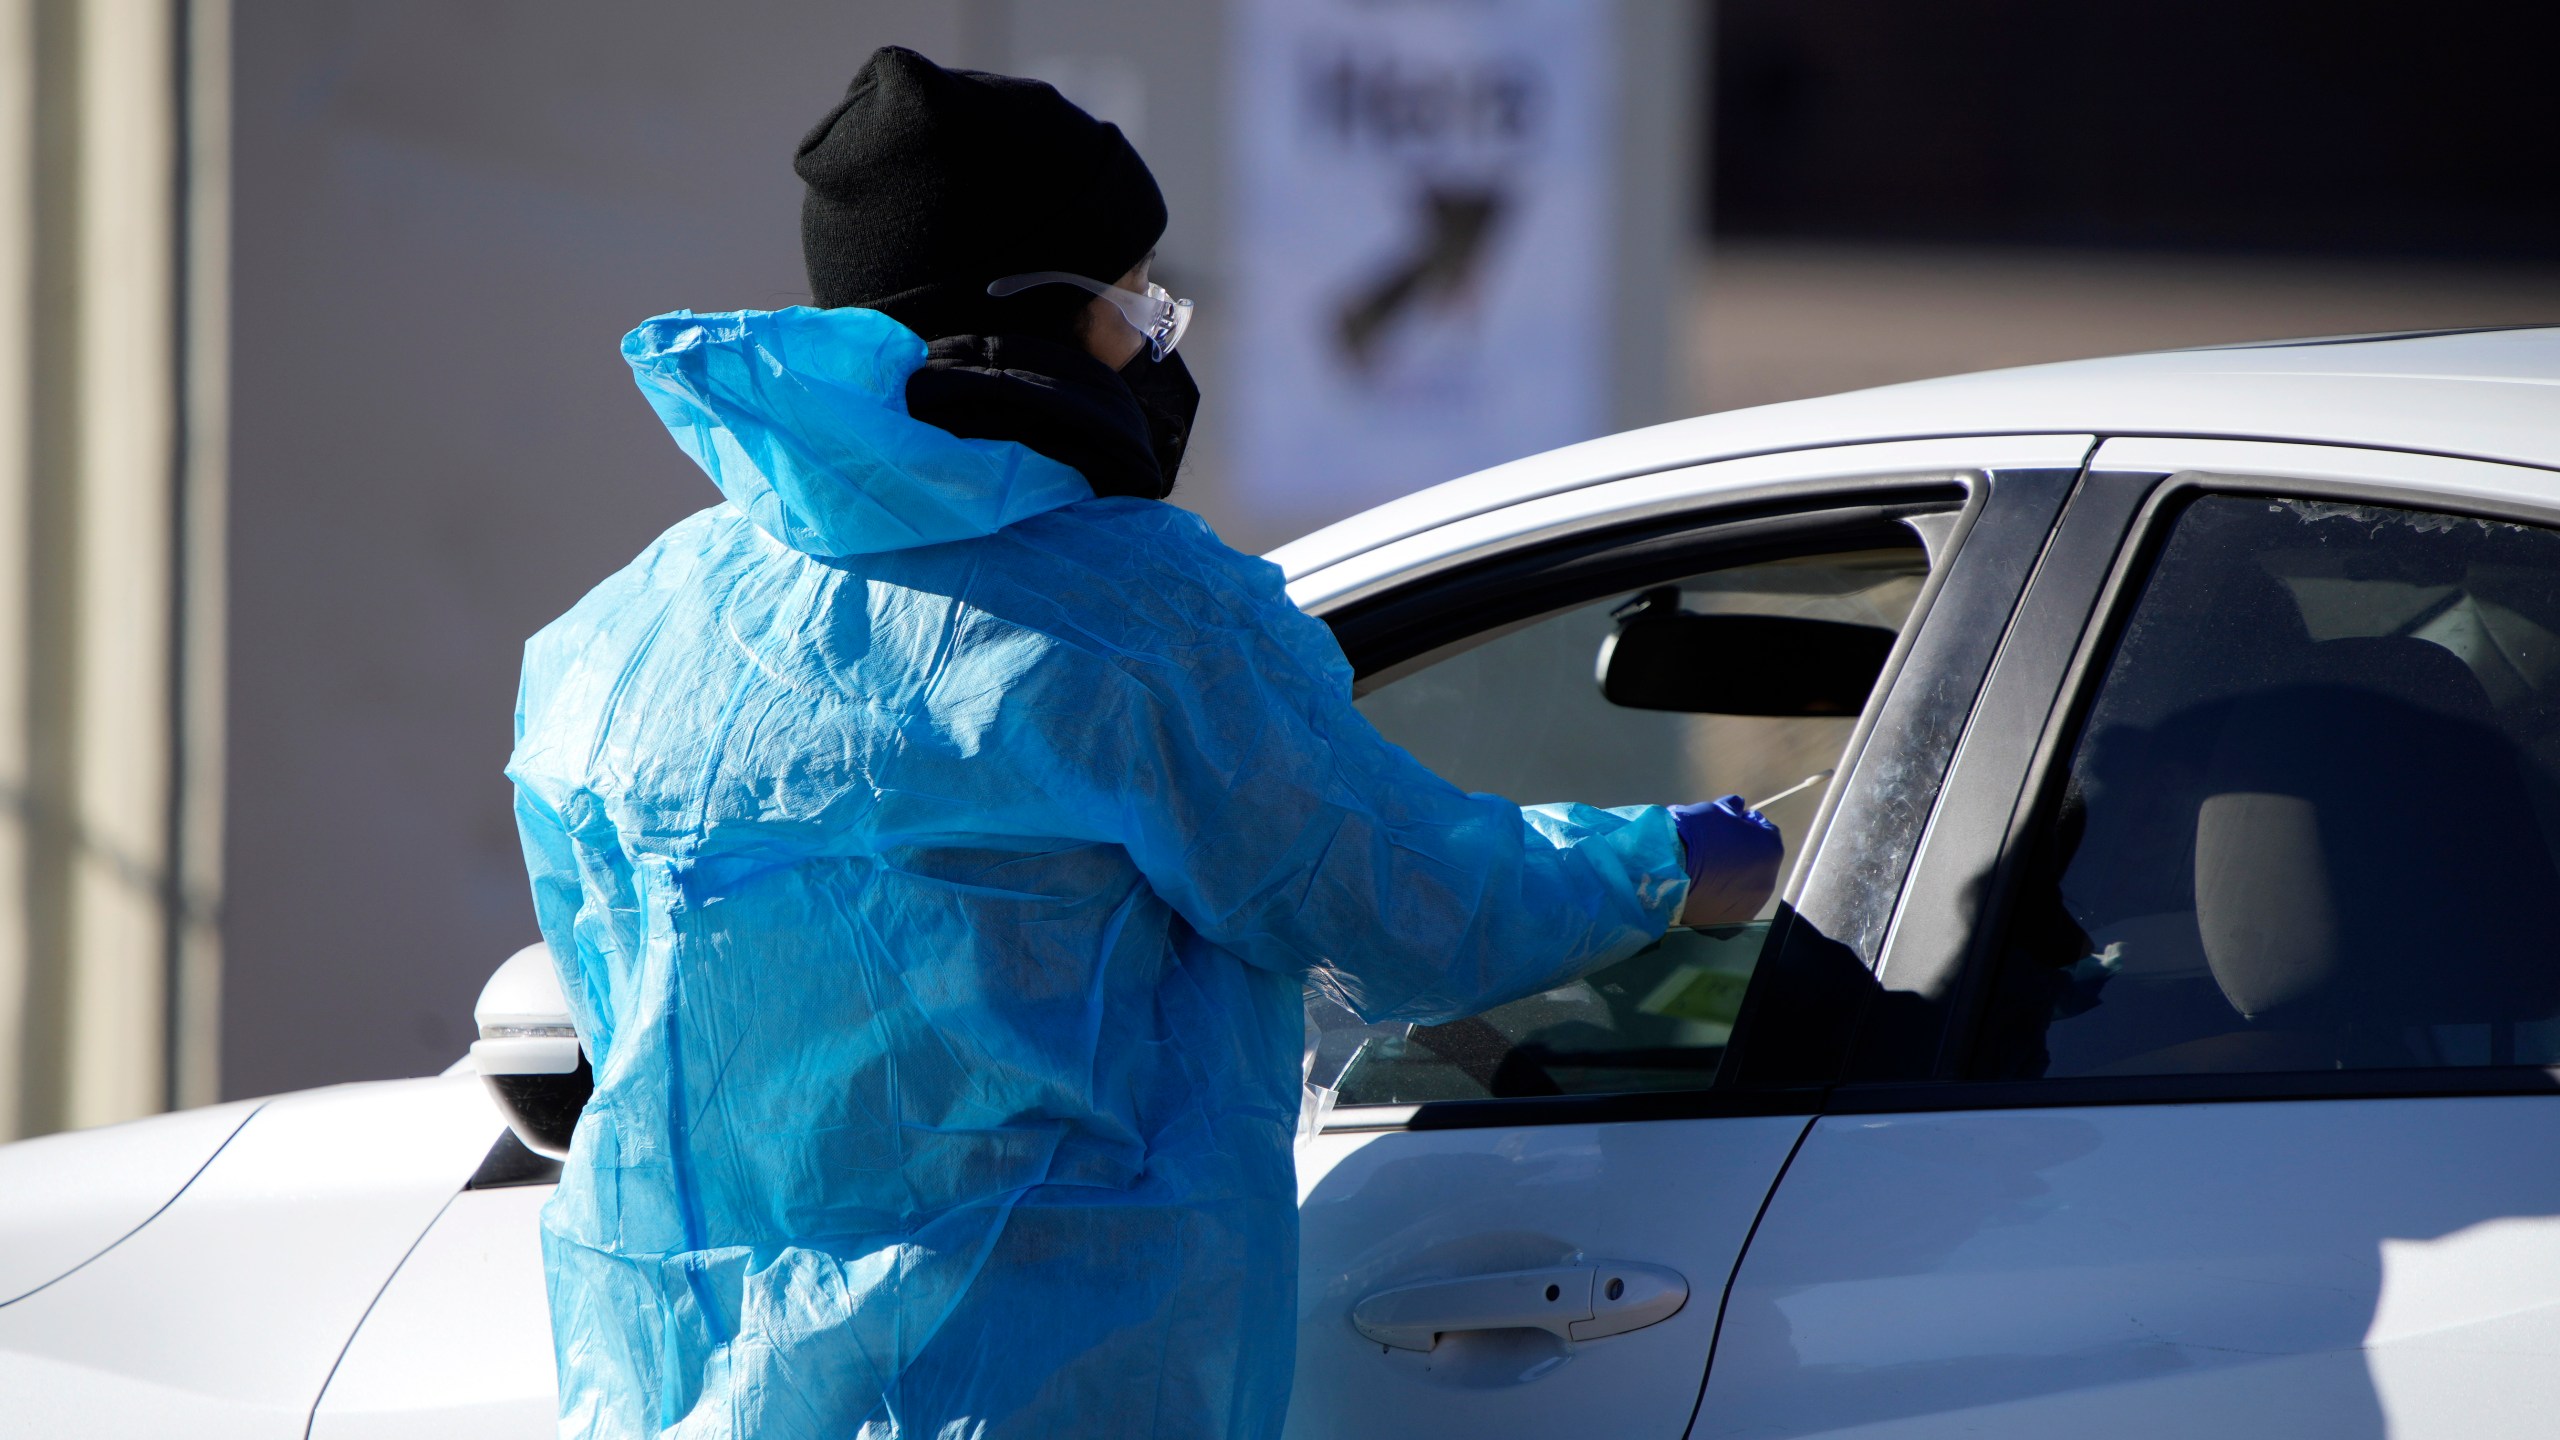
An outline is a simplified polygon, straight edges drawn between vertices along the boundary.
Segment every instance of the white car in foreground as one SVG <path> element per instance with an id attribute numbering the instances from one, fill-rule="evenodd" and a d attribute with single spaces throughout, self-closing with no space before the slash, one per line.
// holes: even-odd
<path id="1" fill-rule="evenodd" d="M 1289 1433 L 1312 1437 L 2143 1436 L 2492 1437 L 2547 1433 L 2560 1390 L 2560 328 L 2528 328 L 2229 348 L 2037 367 L 1695 419 L 1572 447 L 1418 493 L 1281 549 L 1296 597 L 1336 627 L 1380 727 L 1459 783 L 1532 801 L 1766 797 L 1791 839 L 1789 881 L 1762 921 L 1673 936 L 1625 965 L 1475 1020 L 1415 1029 L 1310 1013 L 1298 1376 Z M 492 981 L 473 1073 L 246 1101 L 0 1149 L 0 1433 L 67 1437 L 548 1436 L 552 1373 L 534 1219 L 556 1173 L 553 1149 L 573 1122 L 582 1066 L 536 951 Z"/>

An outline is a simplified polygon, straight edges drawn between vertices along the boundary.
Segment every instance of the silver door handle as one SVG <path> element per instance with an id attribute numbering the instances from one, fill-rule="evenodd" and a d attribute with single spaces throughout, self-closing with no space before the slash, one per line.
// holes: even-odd
<path id="1" fill-rule="evenodd" d="M 1385 1346 L 1429 1352 L 1443 1334 L 1468 1331 L 1535 1328 L 1575 1341 L 1598 1339 L 1649 1326 L 1672 1316 L 1684 1306 L 1689 1292 L 1685 1278 L 1670 1269 L 1613 1260 L 1417 1283 L 1384 1290 L 1363 1299 L 1352 1310 L 1353 1325 L 1365 1336 Z"/>

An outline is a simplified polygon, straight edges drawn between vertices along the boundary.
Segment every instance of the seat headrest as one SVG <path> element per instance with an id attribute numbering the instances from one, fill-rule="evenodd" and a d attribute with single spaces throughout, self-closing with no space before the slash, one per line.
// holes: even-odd
<path id="1" fill-rule="evenodd" d="M 2237 700 L 2209 759 L 2195 831 L 2195 908 L 2206 957 L 2225 996 L 2244 1015 L 2395 1031 L 2416 1025 L 2512 1021 L 2544 1017 L 2560 1007 L 2560 880 L 2527 798 L 2516 745 L 2491 723 L 2490 703 L 2475 674 L 2447 649 L 2409 636 L 2336 640 L 2308 646 L 2283 683 Z"/>

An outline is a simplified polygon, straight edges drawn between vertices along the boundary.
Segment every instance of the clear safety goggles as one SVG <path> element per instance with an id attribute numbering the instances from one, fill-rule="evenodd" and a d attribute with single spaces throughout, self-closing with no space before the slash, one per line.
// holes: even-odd
<path id="1" fill-rule="evenodd" d="M 1000 299 L 1040 285 L 1068 284 L 1110 302 L 1148 341 L 1153 359 L 1160 361 L 1175 350 L 1186 331 L 1194 311 L 1194 301 L 1174 297 L 1160 285 L 1150 283 L 1143 294 L 1070 272 L 1042 271 L 1009 276 L 988 284 L 986 294 Z"/>

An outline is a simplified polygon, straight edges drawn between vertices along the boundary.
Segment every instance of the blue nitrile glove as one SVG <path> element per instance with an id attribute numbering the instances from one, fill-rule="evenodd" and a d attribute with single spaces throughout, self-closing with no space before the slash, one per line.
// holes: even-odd
<path id="1" fill-rule="evenodd" d="M 1748 921 L 1754 916 L 1776 886 L 1784 843 L 1779 828 L 1735 794 L 1712 802 L 1670 806 L 1684 850 L 1684 864 L 1693 886 L 1679 918 L 1681 923 L 1692 926 Z"/>

